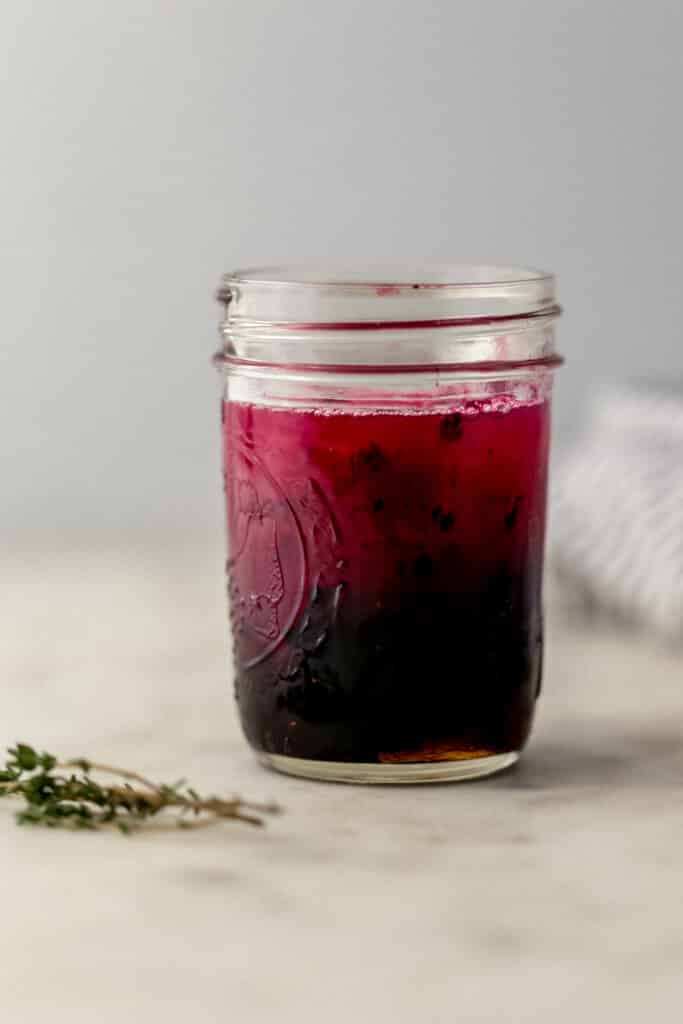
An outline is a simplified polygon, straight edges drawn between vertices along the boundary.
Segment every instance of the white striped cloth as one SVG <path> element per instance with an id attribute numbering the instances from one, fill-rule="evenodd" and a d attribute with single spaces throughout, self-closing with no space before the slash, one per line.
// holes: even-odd
<path id="1" fill-rule="evenodd" d="M 609 393 L 597 402 L 585 435 L 555 467 L 552 491 L 549 556 L 551 568 L 564 591 L 589 610 L 601 610 L 628 622 L 640 624 L 670 641 L 683 641 L 683 394 L 645 389 Z"/>

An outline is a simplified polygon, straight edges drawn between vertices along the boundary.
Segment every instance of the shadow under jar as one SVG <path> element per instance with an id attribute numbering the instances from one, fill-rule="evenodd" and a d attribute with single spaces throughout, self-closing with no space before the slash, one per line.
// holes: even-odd
<path id="1" fill-rule="evenodd" d="M 226 309 L 217 364 L 224 375 L 223 431 L 228 540 L 228 592 L 235 660 L 236 695 L 245 736 L 265 764 L 299 776 L 352 782 L 414 782 L 455 780 L 487 775 L 514 762 L 528 737 L 541 684 L 543 640 L 541 596 L 551 389 L 558 358 L 554 345 L 554 322 L 559 314 L 551 275 L 515 268 L 463 266 L 435 270 L 325 273 L 283 267 L 228 274 L 218 294 Z"/>

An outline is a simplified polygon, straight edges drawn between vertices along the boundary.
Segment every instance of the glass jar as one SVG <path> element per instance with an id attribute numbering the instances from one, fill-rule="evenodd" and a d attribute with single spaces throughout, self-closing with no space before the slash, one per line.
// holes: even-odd
<path id="1" fill-rule="evenodd" d="M 527 740 L 541 683 L 543 639 L 541 595 L 552 377 L 560 361 L 554 346 L 554 322 L 559 314 L 552 276 L 536 271 L 469 265 L 432 271 L 328 274 L 280 267 L 226 275 L 218 295 L 226 309 L 217 364 L 224 374 L 223 429 L 228 541 L 228 587 L 238 708 L 246 737 L 264 764 L 295 775 L 353 782 L 413 782 L 457 780 L 490 774 L 513 763 Z"/>

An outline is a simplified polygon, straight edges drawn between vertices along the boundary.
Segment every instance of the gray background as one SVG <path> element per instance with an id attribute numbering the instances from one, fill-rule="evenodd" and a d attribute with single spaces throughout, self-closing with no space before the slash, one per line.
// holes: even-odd
<path id="1" fill-rule="evenodd" d="M 557 271 L 565 313 L 559 340 L 570 360 L 560 380 L 557 421 L 559 439 L 572 438 L 590 392 L 611 379 L 682 373 L 680 324 L 682 6 L 679 1 L 630 4 L 590 0 L 576 2 L 328 0 L 118 0 L 13 0 L 0 13 L 0 118 L 2 338 L 0 349 L 0 452 L 3 485 L 0 522 L 6 530 L 213 529 L 220 521 L 217 383 L 209 366 L 218 315 L 211 296 L 221 270 L 254 262 L 496 261 L 538 265 Z"/>

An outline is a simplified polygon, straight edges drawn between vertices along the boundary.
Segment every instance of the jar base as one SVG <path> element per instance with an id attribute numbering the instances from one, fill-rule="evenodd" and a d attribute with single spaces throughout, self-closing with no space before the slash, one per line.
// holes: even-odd
<path id="1" fill-rule="evenodd" d="M 519 758 L 518 750 L 505 753 L 475 758 L 432 762 L 393 764 L 341 762 L 312 760 L 262 752 L 257 755 L 261 764 L 282 773 L 318 781 L 341 782 L 355 784 L 416 784 L 466 781 L 480 778 L 499 772 L 513 765 Z"/>

